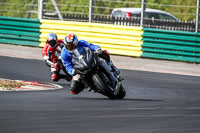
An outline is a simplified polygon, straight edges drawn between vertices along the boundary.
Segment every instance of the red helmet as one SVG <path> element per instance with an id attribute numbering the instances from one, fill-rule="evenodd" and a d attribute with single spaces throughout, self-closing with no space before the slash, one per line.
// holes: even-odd
<path id="1" fill-rule="evenodd" d="M 78 44 L 78 39 L 76 35 L 74 34 L 70 34 L 66 36 L 64 40 L 65 48 L 70 51 L 71 51 L 75 49 L 77 44 Z"/>
<path id="2" fill-rule="evenodd" d="M 57 37 L 56 33 L 49 33 L 49 34 L 47 38 L 47 42 L 53 49 L 57 43 Z"/>

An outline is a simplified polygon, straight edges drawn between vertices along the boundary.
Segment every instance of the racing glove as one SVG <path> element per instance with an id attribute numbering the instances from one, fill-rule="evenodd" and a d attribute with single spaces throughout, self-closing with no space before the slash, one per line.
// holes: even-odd
<path id="1" fill-rule="evenodd" d="M 75 69 L 73 69 L 72 72 L 73 75 L 80 74 L 81 72 L 79 70 Z"/>
<path id="2" fill-rule="evenodd" d="M 96 51 L 97 54 L 102 54 L 103 52 L 104 51 L 100 48 L 97 48 Z"/>

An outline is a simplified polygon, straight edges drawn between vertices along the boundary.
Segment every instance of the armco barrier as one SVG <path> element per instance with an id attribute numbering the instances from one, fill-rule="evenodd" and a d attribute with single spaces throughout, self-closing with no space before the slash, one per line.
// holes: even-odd
<path id="1" fill-rule="evenodd" d="M 196 62 L 196 63 L 200 62 L 200 38 L 199 40 L 200 35 L 193 32 L 184 32 L 178 31 L 162 30 L 156 29 L 144 28 L 143 41 L 144 41 L 142 47 L 143 55 L 142 53 L 141 57 L 154 58 L 161 59 L 174 60 L 192 62 Z"/>
<path id="2" fill-rule="evenodd" d="M 38 46 L 40 42 L 39 43 L 40 29 L 40 21 L 36 19 L 28 19 L 22 18 L 6 17 L 0 16 L 0 43 L 4 43 L 21 45 L 36 46 Z"/>
<path id="3" fill-rule="evenodd" d="M 55 32 L 58 36 L 58 38 L 63 39 L 67 34 L 72 33 L 76 34 L 78 36 L 79 40 L 83 39 L 87 41 L 98 45 L 105 49 L 109 50 L 110 53 L 114 54 L 123 55 L 134 56 L 139 57 L 142 53 L 141 49 L 142 49 L 141 45 L 143 44 L 142 40 L 142 36 L 143 32 L 141 27 L 136 27 L 120 26 L 105 24 L 88 23 L 84 22 L 77 22 L 48 20 L 41 20 L 41 34 L 40 39 L 41 43 L 39 46 L 43 47 L 45 43 L 47 35 L 50 32 Z"/>

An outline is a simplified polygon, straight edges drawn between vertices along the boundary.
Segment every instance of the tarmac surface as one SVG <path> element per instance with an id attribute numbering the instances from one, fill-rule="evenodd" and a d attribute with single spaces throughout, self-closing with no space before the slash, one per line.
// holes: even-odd
<path id="1" fill-rule="evenodd" d="M 72 95 L 70 89 L 70 84 L 64 80 L 59 80 L 56 84 L 63 86 L 63 89 L 47 91 L 18 91 L 0 92 L 0 133 L 80 133 L 78 132 L 85 133 L 199 133 L 200 129 L 199 125 L 200 121 L 200 81 L 199 83 L 200 78 L 196 76 L 190 76 L 152 72 L 148 72 L 135 70 L 129 70 L 121 69 L 121 76 L 124 78 L 123 85 L 127 93 L 126 97 L 122 100 L 110 100 L 106 97 L 97 93 L 89 92 L 86 90 L 77 95 Z M 16 79 L 28 81 L 38 81 L 46 83 L 51 83 L 50 75 L 50 71 L 42 60 L 27 59 L 10 57 L 0 56 L 0 74 L 1 78 L 12 79 Z"/>
<path id="2" fill-rule="evenodd" d="M 184 75 L 199 76 L 200 76 L 200 64 L 196 64 L 185 62 L 172 61 L 160 60 L 139 58 L 123 56 L 111 55 L 111 58 L 114 63 L 117 67 L 121 69 L 136 70 L 153 72 L 168 73 Z M 20 46 L 16 45 L 0 44 L 1 49 L 0 51 L 0 55 L 2 56 L 6 56 L 18 58 L 33 59 L 39 60 L 43 60 L 42 55 L 42 48 L 34 47 Z"/>
<path id="3" fill-rule="evenodd" d="M 70 83 L 60 79 L 56 84 L 63 86 L 63 89 L 46 91 L 0 92 L 0 133 L 75 133 L 161 133 L 199 133 L 200 129 L 199 125 L 200 121 L 200 88 L 199 65 L 181 62 L 145 59 L 112 55 L 111 57 L 116 66 L 120 68 L 121 72 L 121 76 L 125 79 L 122 83 L 127 93 L 126 97 L 122 100 L 110 100 L 104 96 L 97 93 L 89 92 L 85 90 L 78 95 L 72 95 L 70 89 Z M 42 59 L 41 53 L 42 49 L 38 48 L 19 46 L 1 44 L 0 59 L 0 78 L 30 81 L 38 81 L 46 83 L 51 83 L 50 75 L 50 71 Z"/>

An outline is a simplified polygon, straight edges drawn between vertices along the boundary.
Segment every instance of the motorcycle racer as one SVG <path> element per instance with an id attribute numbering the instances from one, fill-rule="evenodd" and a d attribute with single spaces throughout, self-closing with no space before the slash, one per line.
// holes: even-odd
<path id="1" fill-rule="evenodd" d="M 42 55 L 45 62 L 47 66 L 51 68 L 51 80 L 55 82 L 56 82 L 60 79 L 64 79 L 68 81 L 72 80 L 71 79 L 71 77 L 67 72 L 62 64 L 61 60 L 60 62 L 59 60 L 59 56 L 63 47 L 64 47 L 63 41 L 60 39 L 58 40 L 56 33 L 49 33 L 47 37 L 47 40 L 45 45 L 42 51 Z M 64 74 L 60 74 L 60 70 L 62 69 L 64 71 L 65 75 Z"/>
<path id="2" fill-rule="evenodd" d="M 78 48 L 78 49 L 82 47 L 88 47 L 92 50 L 91 51 L 98 53 L 100 57 L 106 60 L 109 64 L 113 70 L 117 75 L 119 74 L 119 70 L 114 66 L 110 59 L 109 53 L 105 50 L 104 51 L 99 47 L 101 46 L 95 45 L 84 40 L 80 40 L 80 42 L 75 34 L 70 34 L 66 36 L 64 40 L 64 46 L 66 46 L 62 49 L 61 56 L 62 62 L 68 73 L 72 76 L 73 76 L 72 79 L 71 88 L 72 94 L 77 94 L 82 91 L 85 87 L 83 83 L 81 82 L 80 81 L 80 76 L 77 71 L 79 70 L 74 69 L 74 66 L 72 62 L 72 56 L 71 54 L 74 49 Z"/>

